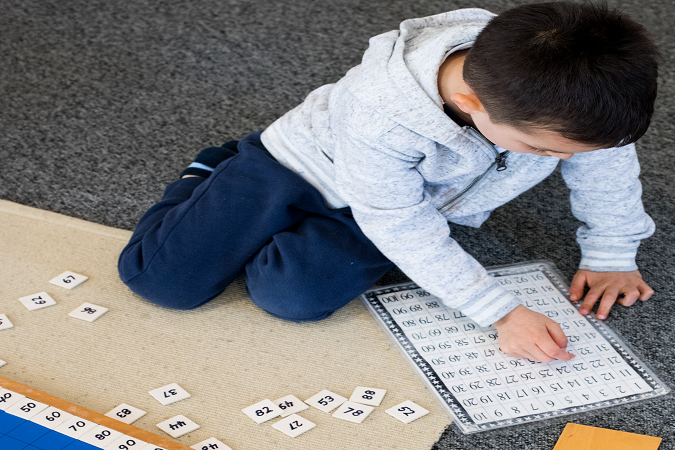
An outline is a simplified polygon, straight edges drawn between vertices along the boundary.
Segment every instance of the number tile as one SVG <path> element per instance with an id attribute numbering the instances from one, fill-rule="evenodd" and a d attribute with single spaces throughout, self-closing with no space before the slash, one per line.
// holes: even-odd
<path id="1" fill-rule="evenodd" d="M 282 410 L 277 405 L 268 399 L 259 402 L 241 410 L 245 414 L 257 423 L 263 423 L 282 414 Z"/>
<path id="2" fill-rule="evenodd" d="M 76 416 L 73 416 L 54 429 L 57 432 L 65 435 L 72 438 L 77 439 L 92 429 L 98 426 L 97 424 Z"/>
<path id="3" fill-rule="evenodd" d="M 393 407 L 386 410 L 385 412 L 395 418 L 407 424 L 415 420 L 428 414 L 429 411 L 411 401 L 407 400 Z"/>
<path id="4" fill-rule="evenodd" d="M 131 424 L 146 414 L 146 411 L 139 409 L 127 404 L 123 403 L 116 407 L 112 410 L 105 414 L 105 416 L 110 417 L 119 421 L 127 424 Z"/>
<path id="5" fill-rule="evenodd" d="M 2 360 L 0 360 L 0 367 L 4 366 L 5 364 L 6 366 L 6 362 Z"/>
<path id="6" fill-rule="evenodd" d="M 0 411 L 5 411 L 19 401 L 25 398 L 25 395 L 19 394 L 15 392 L 8 390 L 4 388 L 0 388 Z"/>
<path id="7" fill-rule="evenodd" d="M 50 407 L 45 409 L 31 418 L 30 420 L 35 423 L 42 426 L 52 430 L 56 429 L 60 425 L 67 420 L 75 416 L 71 414 L 54 407 Z"/>
<path id="8" fill-rule="evenodd" d="M 293 414 L 273 424 L 272 427 L 293 438 L 298 436 L 316 427 L 316 424 L 296 414 Z"/>
<path id="9" fill-rule="evenodd" d="M 356 423 L 362 423 L 375 408 L 371 406 L 361 404 L 350 401 L 346 401 L 337 409 L 333 415 L 334 417 Z"/>
<path id="10" fill-rule="evenodd" d="M 323 390 L 316 394 L 305 401 L 305 403 L 327 413 L 328 413 L 348 400 L 344 397 L 343 397 L 328 390 Z"/>
<path id="11" fill-rule="evenodd" d="M 358 403 L 366 405 L 376 406 L 380 406 L 381 403 L 387 391 L 384 389 L 382 389 L 363 387 L 358 386 L 355 390 L 351 396 L 349 401 Z"/>
<path id="12" fill-rule="evenodd" d="M 93 322 L 104 314 L 110 310 L 107 308 L 89 303 L 83 303 L 82 305 L 70 313 L 69 312 L 69 316 L 90 322 Z"/>
<path id="13" fill-rule="evenodd" d="M 157 400 L 163 405 L 168 405 L 187 398 L 192 397 L 186 390 L 182 388 L 176 383 L 173 383 L 168 385 L 155 389 L 148 393 Z"/>
<path id="14" fill-rule="evenodd" d="M 77 274 L 70 271 L 66 271 L 49 281 L 49 283 L 68 289 L 72 289 L 88 279 L 88 277 L 83 275 Z"/>
<path id="15" fill-rule="evenodd" d="M 160 447 L 153 444 L 148 444 L 144 447 L 142 447 L 139 449 L 137 450 L 167 450 L 164 448 Z"/>
<path id="16" fill-rule="evenodd" d="M 32 311 L 44 308 L 50 306 L 55 305 L 56 301 L 50 296 L 45 292 L 41 292 L 36 294 L 22 297 L 18 299 L 28 310 Z"/>
<path id="17" fill-rule="evenodd" d="M 40 412 L 48 407 L 48 405 L 31 399 L 26 397 L 22 399 L 6 410 L 6 412 L 13 415 L 23 419 L 28 420 Z"/>
<path id="18" fill-rule="evenodd" d="M 228 446 L 217 439 L 212 437 L 208 439 L 197 444 L 191 446 L 190 448 L 197 450 L 233 450 Z M 140 450 L 146 450 L 145 448 Z M 152 449 L 147 449 L 150 450 Z"/>
<path id="19" fill-rule="evenodd" d="M 121 435 L 121 436 L 109 443 L 104 447 L 104 450 L 129 450 L 140 449 L 149 444 L 136 438 L 126 435 Z"/>
<path id="20" fill-rule="evenodd" d="M 200 428 L 200 426 L 186 417 L 182 415 L 178 415 L 156 425 L 156 426 L 171 436 L 177 438 Z"/>
<path id="21" fill-rule="evenodd" d="M 14 325 L 13 324 L 5 314 L 0 314 L 0 330 L 9 329 L 14 327 Z"/>
<path id="22" fill-rule="evenodd" d="M 273 401 L 275 405 L 277 405 L 282 412 L 280 417 L 286 417 L 292 414 L 300 412 L 305 410 L 310 407 L 293 395 L 289 395 Z"/>
<path id="23" fill-rule="evenodd" d="M 101 425 L 89 431 L 79 438 L 80 441 L 90 444 L 98 448 L 103 449 L 109 444 L 113 442 L 121 436 L 124 435 L 120 432 Z"/>

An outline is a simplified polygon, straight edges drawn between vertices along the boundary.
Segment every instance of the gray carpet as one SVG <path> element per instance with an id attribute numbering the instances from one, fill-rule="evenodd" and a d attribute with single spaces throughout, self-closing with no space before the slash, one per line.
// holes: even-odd
<path id="1" fill-rule="evenodd" d="M 2 0 L 0 8 L 0 198 L 120 228 L 132 229 L 144 211 L 160 198 L 164 186 L 175 179 L 201 148 L 240 138 L 265 127 L 297 104 L 314 88 L 337 80 L 359 61 L 370 37 L 398 27 L 400 21 L 463 7 L 481 7 L 497 12 L 525 2 L 496 0 L 468 1 L 339 0 L 331 3 L 316 1 L 169 0 L 105 1 Z M 673 130 L 675 65 L 673 58 L 675 10 L 668 0 L 628 0 L 609 4 L 622 7 L 649 29 L 663 52 L 657 109 L 649 132 L 639 141 L 645 207 L 657 223 L 657 233 L 642 245 L 637 259 L 645 279 L 657 292 L 651 301 L 629 308 L 616 307 L 608 321 L 669 385 L 675 386 L 672 318 L 675 313 L 674 278 L 675 155 Z M 455 238 L 485 266 L 545 258 L 554 262 L 571 280 L 580 255 L 573 236 L 578 224 L 569 212 L 568 192 L 558 173 L 496 212 L 480 230 L 453 226 Z M 661 449 L 675 449 L 675 404 L 670 396 L 570 419 L 578 423 L 664 437 Z M 551 449 L 565 425 L 562 420 L 465 437 L 448 429 L 434 449 Z M 401 273 L 392 272 L 384 281 L 401 280 Z"/>

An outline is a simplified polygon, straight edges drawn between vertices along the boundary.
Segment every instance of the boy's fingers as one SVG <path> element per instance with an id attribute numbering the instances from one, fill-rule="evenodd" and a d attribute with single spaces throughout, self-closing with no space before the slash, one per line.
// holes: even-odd
<path id="1" fill-rule="evenodd" d="M 588 314 L 591 310 L 600 297 L 604 289 L 596 288 L 592 288 L 586 295 L 583 303 L 579 311 L 583 315 Z"/>
<path id="2" fill-rule="evenodd" d="M 568 339 L 564 332 L 560 326 L 557 322 L 552 321 L 546 325 L 548 332 L 555 343 L 559 349 L 566 349 L 568 343 Z M 547 354 L 551 354 L 547 352 Z"/>
<path id="3" fill-rule="evenodd" d="M 597 312 L 597 319 L 604 320 L 607 316 L 611 308 L 614 304 L 619 294 L 619 290 L 614 288 L 606 290 L 600 302 Z"/>
<path id="4" fill-rule="evenodd" d="M 551 362 L 554 358 L 550 356 L 539 347 L 535 344 L 533 347 L 529 347 L 528 350 L 529 355 L 531 355 L 527 358 L 533 361 L 547 363 Z"/>
<path id="5" fill-rule="evenodd" d="M 645 301 L 649 299 L 654 293 L 654 292 L 647 284 L 643 282 L 638 285 L 638 290 L 640 291 L 640 295 L 639 298 L 641 301 Z"/>
<path id="6" fill-rule="evenodd" d="M 573 278 L 569 291 L 571 300 L 574 301 L 580 300 L 583 294 L 583 291 L 586 285 L 586 276 L 584 272 L 577 272 Z"/>
<path id="7" fill-rule="evenodd" d="M 638 300 L 640 293 L 637 289 L 632 289 L 624 293 L 624 297 L 622 298 L 617 299 L 617 303 L 627 307 L 632 305 Z"/>

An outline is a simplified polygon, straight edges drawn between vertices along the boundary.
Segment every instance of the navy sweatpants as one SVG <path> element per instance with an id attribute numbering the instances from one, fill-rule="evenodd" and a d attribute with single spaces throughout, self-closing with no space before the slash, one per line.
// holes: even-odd
<path id="1" fill-rule="evenodd" d="M 238 154 L 220 163 L 209 178 L 185 178 L 168 185 L 161 201 L 146 212 L 119 258 L 118 268 L 121 279 L 132 291 L 152 302 L 169 308 L 189 309 L 202 305 L 217 296 L 243 271 L 251 300 L 268 313 L 287 320 L 302 321 L 323 319 L 362 293 L 394 266 L 361 231 L 351 215 L 350 208 L 329 210 L 320 192 L 298 175 L 280 164 L 267 151 L 260 140 L 261 131 L 248 136 L 237 143 Z"/>

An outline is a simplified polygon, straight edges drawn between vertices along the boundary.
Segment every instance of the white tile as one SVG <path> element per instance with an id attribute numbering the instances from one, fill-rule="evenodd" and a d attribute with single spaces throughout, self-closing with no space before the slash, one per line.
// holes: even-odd
<path id="1" fill-rule="evenodd" d="M 293 395 L 288 395 L 273 402 L 282 410 L 281 417 L 286 417 L 292 414 L 303 411 L 310 407 Z"/>
<path id="2" fill-rule="evenodd" d="M 68 289 L 72 289 L 88 279 L 88 277 L 70 271 L 66 271 L 49 281 L 49 283 Z"/>
<path id="3" fill-rule="evenodd" d="M 5 364 L 6 366 L 6 362 L 2 360 L 0 360 L 0 367 L 4 366 Z"/>
<path id="4" fill-rule="evenodd" d="M 123 403 L 116 407 L 112 410 L 105 414 L 105 416 L 110 417 L 127 424 L 131 424 L 147 413 L 140 409 L 134 407 L 130 405 Z"/>
<path id="5" fill-rule="evenodd" d="M 19 300 L 28 310 L 32 311 L 44 308 L 50 306 L 55 305 L 56 301 L 44 291 L 39 293 L 19 298 Z"/>
<path id="6" fill-rule="evenodd" d="M 407 424 L 419 418 L 424 416 L 429 413 L 429 411 L 411 401 L 407 400 L 385 411 L 388 414 Z"/>
<path id="7" fill-rule="evenodd" d="M 337 409 L 333 415 L 334 417 L 356 423 L 362 423 L 365 419 L 375 408 L 371 406 L 361 404 L 349 401 L 346 401 Z"/>
<path id="8" fill-rule="evenodd" d="M 50 407 L 45 409 L 31 418 L 30 421 L 47 428 L 51 430 L 55 429 L 65 421 L 75 416 L 71 414 L 54 407 Z"/>
<path id="9" fill-rule="evenodd" d="M 293 414 L 281 420 L 272 425 L 272 427 L 293 438 L 298 436 L 310 430 L 316 426 L 314 423 L 296 414 Z"/>
<path id="10" fill-rule="evenodd" d="M 179 415 L 158 424 L 156 426 L 171 436 L 176 438 L 200 428 L 200 426 L 194 422 L 182 415 Z"/>
<path id="11" fill-rule="evenodd" d="M 148 445 L 148 443 L 136 438 L 126 435 L 122 435 L 115 440 L 108 444 L 104 449 L 107 450 L 131 450 L 140 449 Z"/>
<path id="12" fill-rule="evenodd" d="M 366 405 L 376 406 L 380 406 L 381 403 L 387 391 L 384 389 L 382 389 L 363 387 L 358 386 L 355 390 L 349 399 L 350 401 Z"/>
<path id="13" fill-rule="evenodd" d="M 16 403 L 6 410 L 6 412 L 15 416 L 28 420 L 37 414 L 41 411 L 47 408 L 49 405 L 36 401 L 26 397 L 22 399 Z"/>
<path id="14" fill-rule="evenodd" d="M 74 416 L 67 420 L 53 430 L 70 437 L 77 439 L 89 431 L 97 427 L 98 424 L 76 416 Z"/>
<path id="15" fill-rule="evenodd" d="M 343 403 L 348 400 L 346 398 L 332 392 L 328 390 L 323 390 L 316 394 L 305 401 L 305 403 L 327 413 L 331 411 Z"/>
<path id="16" fill-rule="evenodd" d="M 89 322 L 93 322 L 104 314 L 110 310 L 107 308 L 89 303 L 83 303 L 82 305 L 70 313 L 69 312 L 69 316 L 77 318 Z"/>
<path id="17" fill-rule="evenodd" d="M 19 394 L 4 388 L 0 388 L 0 410 L 5 411 L 17 402 L 25 398 L 25 395 Z"/>
<path id="18" fill-rule="evenodd" d="M 281 415 L 282 410 L 271 401 L 268 399 L 259 402 L 241 410 L 245 414 L 257 423 L 262 423 L 266 421 Z"/>
<path id="19" fill-rule="evenodd" d="M 168 405 L 187 398 L 191 396 L 186 390 L 182 388 L 176 383 L 173 383 L 168 385 L 155 389 L 149 392 L 151 396 L 152 396 L 157 400 L 163 405 Z"/>
<path id="20" fill-rule="evenodd" d="M 191 446 L 192 449 L 199 450 L 232 450 L 231 448 L 223 443 L 217 439 L 213 437 L 208 439 L 197 444 Z"/>
<path id="21" fill-rule="evenodd" d="M 14 326 L 7 316 L 4 314 L 0 314 L 0 330 L 8 329 L 13 327 Z"/>
<path id="22" fill-rule="evenodd" d="M 80 441 L 90 444 L 98 448 L 103 449 L 124 434 L 120 432 L 101 425 L 99 426 L 89 431 L 79 438 Z"/>
<path id="23" fill-rule="evenodd" d="M 146 444 L 148 445 L 137 450 L 167 450 L 164 448 L 160 447 L 153 444 Z"/>

